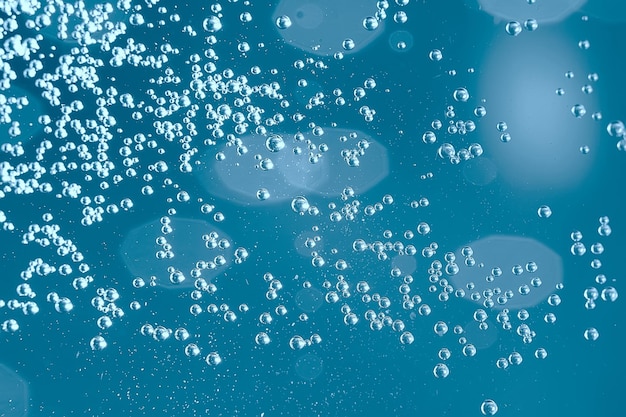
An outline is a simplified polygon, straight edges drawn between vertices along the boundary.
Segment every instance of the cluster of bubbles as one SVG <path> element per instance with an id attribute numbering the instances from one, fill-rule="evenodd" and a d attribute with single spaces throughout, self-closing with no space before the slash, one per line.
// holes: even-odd
<path id="1" fill-rule="evenodd" d="M 448 105 L 445 110 L 445 121 L 447 121 L 447 126 L 439 119 L 434 119 L 431 123 L 432 130 L 425 131 L 422 136 L 422 141 L 426 144 L 435 144 L 438 140 L 438 136 L 451 140 L 456 135 L 463 137 L 470 134 L 475 131 L 477 127 L 476 122 L 472 119 L 465 120 L 461 119 L 457 119 L 457 110 L 454 105 Z M 455 165 L 467 160 L 480 157 L 483 153 L 483 149 L 480 143 L 475 142 L 470 144 L 466 147 L 457 148 L 450 142 L 446 141 L 439 146 L 437 150 L 437 156 L 442 159 Z M 452 94 L 454 101 L 462 105 L 470 100 L 470 94 L 467 88 L 463 87 L 458 87 Z M 482 105 L 477 105 L 473 111 L 473 116 L 479 119 L 486 115 L 486 108 Z M 437 60 L 441 59 L 441 52 L 437 50 L 433 50 L 430 54 L 432 60 Z"/>
<path id="2" fill-rule="evenodd" d="M 332 59 L 306 57 L 293 61 L 300 78 L 291 86 L 285 69 L 251 66 L 247 71 L 225 62 L 245 62 L 249 54 L 267 49 L 265 42 L 229 41 L 224 9 L 218 2 L 209 6 L 201 22 L 194 23 L 155 0 L 137 4 L 127 0 L 87 7 L 85 3 L 10 1 L 0 4 L 6 16 L 2 20 L 0 122 L 7 126 L 8 140 L 0 146 L 0 199 L 16 207 L 0 210 L 2 238 L 20 243 L 30 259 L 19 273 L 14 293 L 0 300 L 0 329 L 7 335 L 19 335 L 23 323 L 50 304 L 50 310 L 68 316 L 87 305 L 95 325 L 86 345 L 97 354 L 108 349 L 111 330 L 131 314 L 154 313 L 134 331 L 156 343 L 177 342 L 187 358 L 200 358 L 214 369 L 230 358 L 200 336 L 206 323 L 231 330 L 247 319 L 257 328 L 248 338 L 259 349 L 284 343 L 291 351 L 310 351 L 296 366 L 313 380 L 322 372 L 313 350 L 325 342 L 324 328 L 303 328 L 323 305 L 335 308 L 339 326 L 389 334 L 404 348 L 428 337 L 419 330 L 426 323 L 431 342 L 438 344 L 432 376 L 444 380 L 454 371 L 450 357 L 472 358 L 494 343 L 492 330 L 512 335 L 523 347 L 493 359 L 497 369 L 522 364 L 527 351 L 537 359 L 546 359 L 549 350 L 538 344 L 540 322 L 554 324 L 563 284 L 544 252 L 527 250 L 527 242 L 476 241 L 451 249 L 438 241 L 435 224 L 428 217 L 432 201 L 423 195 L 404 200 L 387 193 L 375 201 L 360 196 L 386 176 L 386 147 L 364 134 L 314 120 L 317 110 L 349 107 L 369 126 L 376 121 L 377 111 L 369 99 L 383 81 L 371 74 L 353 87 L 318 89 L 300 101 L 289 93 L 291 87 L 311 92 L 309 73 L 323 72 L 335 61 L 342 61 L 381 32 L 391 6 L 387 0 L 377 1 L 375 11 L 359 17 L 362 39 L 345 38 L 336 44 L 311 45 L 309 53 L 324 55 L 330 50 Z M 205 186 L 209 190 L 234 178 L 245 206 L 251 190 L 254 201 L 285 206 L 289 222 L 304 228 L 295 243 L 297 253 L 306 255 L 311 277 L 283 278 L 262 270 L 255 278 L 265 285 L 256 311 L 248 303 L 221 299 L 221 290 L 258 248 L 239 242 L 247 239 L 226 233 L 238 220 L 229 218 L 188 181 L 204 174 L 203 168 L 219 174 Z M 484 149 L 478 141 L 467 142 L 487 112 L 484 102 L 475 99 L 466 86 L 455 88 L 441 118 L 432 119 L 421 140 L 426 145 L 438 144 L 435 157 L 453 165 L 481 158 Z M 121 238 L 120 255 L 129 273 L 127 279 L 111 280 L 97 250 L 79 248 L 78 234 L 148 210 L 156 201 L 168 205 L 162 213 L 144 216 Z M 581 231 L 572 232 L 570 253 L 577 258 L 590 254 L 595 283 L 584 290 L 585 308 L 592 311 L 598 301 L 616 302 L 619 292 L 601 270 L 602 241 L 585 245 Z M 283 38 L 316 24 L 317 10 L 313 8 L 290 15 L 278 10 L 272 21 Z M 187 308 L 174 324 L 158 315 L 159 302 L 152 302 L 153 295 L 186 299 Z M 183 33 L 189 42 L 145 42 L 131 34 L 171 32 Z M 492 249 L 508 245 L 530 259 L 492 261 Z M 536 19 L 506 23 L 506 33 L 515 36 L 538 28 Z M 617 149 L 626 150 L 626 130 L 619 120 L 608 123 L 607 133 L 618 140 Z M 395 0 L 394 23 L 402 25 L 409 21 L 408 0 Z M 445 312 L 450 303 L 471 306 L 471 314 L 454 319 Z M 16 81 L 33 83 L 42 103 L 31 103 Z M 30 122 L 17 117 L 25 108 L 39 106 L 48 109 Z M 410 50 L 408 32 L 397 31 L 393 43 L 398 50 Z M 484 415 L 496 415 L 499 405 L 487 398 L 479 408 Z M 612 234 L 608 217 L 601 217 L 597 232 L 601 239 Z M 496 124 L 502 143 L 511 141 L 506 121 Z M 584 329 L 584 338 L 592 342 L 600 336 L 595 326 Z M 587 111 L 582 103 L 570 107 L 575 118 L 583 118 Z M 543 220 L 552 217 L 552 209 L 545 204 L 536 211 Z M 440 49 L 432 49 L 427 57 L 435 63 L 444 60 Z M 250 12 L 241 12 L 238 21 L 244 26 L 254 19 Z M 534 314 L 531 308 L 541 303 L 550 311 Z M 47 44 L 47 36 L 63 42 L 63 48 Z M 363 171 L 364 164 L 374 159 L 377 170 Z M 241 161 L 252 156 L 249 173 Z M 594 87 L 585 83 L 582 91 L 590 95 Z M 580 41 L 580 49 L 589 49 L 589 41 Z M 36 211 L 24 219 L 21 210 Z"/>
<path id="3" fill-rule="evenodd" d="M 605 274 L 601 271 L 603 265 L 600 257 L 604 252 L 604 246 L 602 242 L 596 241 L 590 245 L 590 252 L 593 258 L 589 263 L 589 267 L 595 272 L 594 284 L 601 287 L 600 291 L 596 286 L 587 287 L 584 291 L 585 305 L 585 309 L 592 310 L 596 308 L 596 300 L 600 299 L 607 302 L 613 302 L 617 300 L 618 296 L 617 290 L 611 285 L 606 284 L 609 280 Z M 587 246 L 583 241 L 583 233 L 579 230 L 575 230 L 570 235 L 572 242 L 570 249 L 572 255 L 578 257 L 584 257 L 587 253 Z M 601 239 L 610 236 L 612 231 L 609 222 L 608 216 L 603 216 L 599 218 L 599 225 L 597 229 L 597 234 Z"/>
<path id="4" fill-rule="evenodd" d="M 594 91 L 593 84 L 599 80 L 598 74 L 594 72 L 587 74 L 587 81 L 579 87 L 581 91 L 584 95 L 591 95 Z M 583 103 L 575 103 L 570 107 L 570 111 L 573 116 L 578 119 L 582 119 L 588 113 L 587 108 Z M 594 121 L 602 121 L 602 113 L 596 110 L 591 116 Z M 590 45 L 589 41 L 585 40 L 579 42 L 580 49 L 586 50 L 590 48 Z M 565 79 L 574 79 L 576 74 L 572 71 L 565 71 Z M 556 93 L 558 96 L 562 96 L 566 94 L 566 90 L 562 87 L 556 88 Z M 584 154 L 589 153 L 589 146 L 580 146 L 580 152 Z M 607 131 L 610 131 L 610 122 L 607 127 Z M 618 144 L 618 149 L 622 149 Z"/>
<path id="5" fill-rule="evenodd" d="M 296 197 L 292 202 L 292 211 L 302 214 L 314 211 L 316 217 L 327 215 L 326 220 L 311 228 L 311 233 L 302 242 L 302 253 L 309 253 L 313 267 L 324 271 L 320 289 L 326 303 L 337 306 L 343 317 L 343 323 L 351 328 L 361 326 L 375 332 L 390 330 L 402 345 L 409 345 L 415 342 L 414 328 L 417 322 L 439 316 L 445 305 L 459 299 L 468 299 L 481 305 L 473 311 L 473 320 L 468 324 L 435 320 L 433 334 L 442 338 L 452 326 L 463 357 L 474 357 L 479 349 L 473 341 L 477 341 L 481 349 L 488 346 L 482 344 L 493 326 L 518 337 L 523 346 L 536 346 L 539 336 L 534 327 L 542 327 L 541 323 L 554 324 L 557 316 L 553 310 L 533 317 L 531 308 L 537 303 L 545 303 L 555 310 L 562 302 L 557 292 L 563 289 L 559 274 L 551 264 L 559 261 L 547 257 L 539 252 L 535 255 L 546 265 L 547 280 L 557 284 L 551 289 L 538 274 L 539 266 L 535 261 L 528 261 L 525 266 L 517 264 L 511 266 L 510 273 L 518 282 L 523 275 L 529 274 L 528 284 L 520 284 L 516 291 L 506 288 L 511 278 L 503 277 L 503 268 L 495 265 L 485 278 L 486 285 L 466 280 L 468 270 L 475 276 L 485 269 L 489 253 L 496 247 L 518 252 L 523 256 L 533 256 L 533 250 L 526 248 L 526 242 L 497 242 L 488 247 L 476 243 L 477 252 L 469 244 L 454 252 L 448 252 L 438 255 L 439 243 L 430 240 L 431 228 L 428 222 L 422 221 L 401 231 L 383 230 L 381 241 L 359 237 L 359 227 L 343 228 L 342 233 L 353 242 L 350 248 L 334 243 L 331 232 L 335 223 L 348 222 L 357 225 L 370 216 L 386 219 L 414 219 L 420 215 L 407 215 L 390 194 L 369 204 L 355 197 L 349 188 L 341 195 L 342 205 L 330 202 L 327 212 L 311 205 L 305 197 Z M 433 375 L 437 378 L 447 378 L 452 371 L 447 361 L 452 356 L 454 341 L 449 340 L 438 350 L 437 359 L 442 361 L 433 366 Z M 516 348 L 508 356 L 494 358 L 495 367 L 502 369 L 522 364 L 526 351 Z M 419 277 L 414 260 L 417 256 L 430 261 L 427 281 Z M 429 200 L 424 197 L 405 204 L 405 208 L 419 212 L 430 206 Z M 529 351 L 536 359 L 545 359 L 549 353 L 545 347 L 539 346 Z M 601 294 L 603 299 L 613 301 L 618 297 L 614 287 L 606 287 Z M 548 207 L 539 208 L 540 216 L 549 218 Z M 548 297 L 541 295 L 537 298 L 530 295 L 533 290 L 545 295 L 547 290 Z M 460 273 L 457 253 L 465 270 Z M 376 278 L 360 279 L 366 272 Z M 372 265 L 372 260 L 381 265 L 380 270 Z M 545 333 L 543 343 L 547 343 L 549 335 Z M 495 317 L 496 325 L 489 319 Z M 368 222 L 378 224 L 374 219 Z"/>

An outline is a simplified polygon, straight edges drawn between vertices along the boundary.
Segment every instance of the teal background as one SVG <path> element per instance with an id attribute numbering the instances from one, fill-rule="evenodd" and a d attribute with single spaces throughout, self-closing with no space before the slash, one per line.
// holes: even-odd
<path id="1" fill-rule="evenodd" d="M 216 174 L 215 152 L 230 152 L 224 164 L 237 158 L 222 138 L 210 147 L 201 141 L 211 135 L 202 109 L 198 113 L 194 174 L 182 174 L 178 168 L 181 145 L 156 134 L 151 113 L 138 122 L 127 108 L 110 107 L 117 123 L 107 156 L 117 165 L 113 173 L 124 176 L 121 137 L 150 133 L 164 153 L 149 148 L 135 153 L 137 174 L 104 191 L 78 171 L 43 176 L 56 187 L 50 194 L 19 195 L 4 178 L 0 208 L 15 228 L 0 231 L 0 252 L 4 266 L 0 286 L 0 300 L 28 300 L 15 294 L 22 272 L 36 257 L 56 266 L 70 261 L 49 249 L 22 244 L 22 235 L 47 212 L 85 257 L 95 281 L 86 290 L 75 290 L 70 282 L 81 274 L 75 262 L 70 276 L 36 276 L 29 280 L 41 311 L 33 316 L 5 305 L 0 310 L 0 323 L 13 318 L 21 325 L 17 332 L 0 331 L 0 416 L 146 415 L 217 416 L 479 416 L 482 400 L 493 398 L 499 406 L 498 416 L 621 415 L 625 368 L 621 355 L 624 309 L 622 297 L 611 303 L 598 299 L 595 310 L 584 309 L 584 289 L 612 285 L 620 292 L 624 249 L 624 155 L 606 129 L 608 122 L 625 118 L 623 77 L 626 11 L 620 2 L 592 1 L 564 19 L 512 37 L 505 32 L 506 21 L 496 21 L 473 1 L 412 1 L 404 8 L 391 1 L 382 32 L 369 45 L 340 59 L 316 55 L 286 43 L 272 21 L 278 2 L 222 2 L 223 29 L 217 33 L 218 72 L 229 68 L 257 83 L 277 81 L 291 106 L 283 110 L 276 100 L 254 96 L 254 104 L 265 109 L 264 118 L 281 111 L 287 120 L 274 129 L 284 134 L 309 130 L 306 123 L 359 131 L 385 148 L 387 169 L 366 164 L 354 170 L 381 170 L 380 182 L 362 183 L 373 175 L 354 173 L 334 161 L 317 174 L 325 180 L 321 184 L 286 163 L 275 170 L 304 177 L 304 186 L 267 181 L 275 198 L 262 202 L 228 185 L 259 181 L 259 169 L 227 164 L 225 179 Z M 562 304 L 553 308 L 544 299 L 528 306 L 529 324 L 538 336 L 526 346 L 514 329 L 506 331 L 495 321 L 498 309 L 488 310 L 491 334 L 469 334 L 477 304 L 451 295 L 445 303 L 429 290 L 429 264 L 450 250 L 461 264 L 460 247 L 492 235 L 525 237 L 541 242 L 562 258 Z M 239 317 L 233 324 L 217 314 L 190 315 L 191 288 L 171 285 L 162 267 L 155 287 L 133 288 L 133 264 L 150 269 L 155 235 L 131 232 L 156 221 L 174 208 L 173 225 L 179 219 L 202 220 L 231 242 L 225 267 L 207 277 L 219 290 L 202 296 L 201 305 L 226 303 Z M 96 69 L 100 84 L 148 101 L 148 88 L 166 89 L 149 82 L 171 68 L 185 79 L 174 91 L 189 87 L 189 55 L 205 51 L 203 19 L 211 14 L 208 3 L 159 1 L 156 7 L 142 6 L 143 18 L 157 27 L 132 26 L 114 42 L 123 45 L 132 37 L 156 55 L 165 40 L 182 51 L 160 69 L 109 66 L 110 53 L 91 44 L 87 55 L 103 59 L 104 65 Z M 571 184 L 511 180 L 528 174 L 511 172 L 500 161 L 502 147 L 526 140 L 521 123 L 539 130 L 552 128 L 547 121 L 523 117 L 528 105 L 539 113 L 554 113 L 564 132 L 544 139 L 561 143 L 549 163 L 586 172 Z M 502 44 L 515 48 L 515 42 L 529 42 L 526 60 L 560 71 L 556 82 L 545 71 L 549 92 L 565 85 L 564 105 L 556 109 L 540 99 L 528 103 L 515 96 L 491 107 L 490 102 L 507 96 L 513 88 L 495 78 L 492 51 Z M 81 142 L 75 134 L 61 141 L 36 126 L 39 113 L 60 117 L 60 108 L 45 102 L 35 81 L 21 76 L 29 60 L 14 60 L 11 65 L 19 75 L 7 93 L 31 97 L 30 106 L 12 116 L 22 123 L 24 155 L 1 154 L 0 159 L 14 165 L 31 162 L 41 141 L 49 138 L 54 146 L 40 163 L 48 168 L 63 157 L 58 147 L 66 141 Z M 391 278 L 392 261 L 352 250 L 353 240 L 401 242 L 406 229 L 414 231 L 415 265 L 412 288 L 433 311 L 425 318 L 400 306 L 399 280 Z M 404 321 L 415 340 L 412 344 L 400 344 L 400 334 L 387 327 L 373 332 L 363 314 L 371 307 L 362 301 L 354 286 L 362 280 L 393 301 L 389 308 L 375 309 Z M 76 199 L 56 197 L 64 180 L 82 185 L 82 196 L 106 195 L 106 205 L 132 198 L 134 206 L 86 227 L 80 224 L 84 206 Z M 459 119 L 476 121 L 477 130 L 464 136 L 437 132 L 437 144 L 427 145 L 420 139 L 435 118 L 447 125 L 446 106 L 454 105 Z M 91 306 L 98 288 L 116 288 L 124 315 L 105 331 L 95 323 L 102 314 Z M 480 142 L 484 156 L 455 165 L 437 156 L 437 147 L 447 140 L 458 148 Z M 45 30 L 39 43 L 46 69 L 58 66 L 58 56 L 77 46 Z M 158 341 L 139 332 L 145 323 L 189 330 L 191 339 Z M 95 96 L 82 87 L 77 93 L 61 92 L 61 103 L 82 99 L 86 108 L 75 117 L 84 120 L 96 118 Z M 351 296 L 333 304 L 325 301 L 324 281 L 335 284 L 340 273 L 350 285 Z M 331 222 L 332 202 L 339 208 L 354 200 L 361 202 L 356 221 Z M 470 175 L 491 177 L 477 168 L 468 175 L 466 165 L 483 157 L 494 163 L 495 178 L 483 184 Z M 317 269 L 302 240 L 310 234 L 322 237 L 318 249 L 328 262 Z M 191 241 L 202 233 L 190 229 L 172 238 L 175 251 L 196 253 Z M 533 55 L 548 34 L 556 34 L 571 49 Z M 290 199 L 302 194 L 321 211 L 318 216 L 295 214 Z M 443 346 L 451 350 L 448 378 L 434 378 L 433 369 Z M 74 310 L 60 314 L 45 298 L 51 291 L 72 299 Z M 468 341 L 479 347 L 475 357 L 465 357 L 453 326 L 466 326 Z M 297 351 L 289 346 L 291 336 L 319 334 L 322 341 Z M 582 232 L 588 253 L 578 258 L 569 253 L 574 229 Z M 352 91 L 370 76 L 378 83 L 360 103 L 352 100 Z M 278 300 L 267 300 L 266 271 L 283 283 Z M 523 166 L 540 166 L 541 142 L 520 156 Z M 361 210 L 390 194 L 395 202 L 373 216 L 365 216 Z M 600 75 L 590 99 L 578 93 L 588 71 Z M 495 125 L 500 119 L 524 121 L 510 124 L 512 143 L 502 143 Z M 498 370 L 496 360 L 517 351 L 523 355 L 523 364 Z M 325 62 L 328 69 L 295 69 L 294 61 L 308 57 Z M 281 304 L 289 311 L 264 327 L 258 317 Z M 577 120 L 568 109 L 578 100 L 590 100 L 585 118 Z M 263 138 L 242 135 L 252 153 L 265 153 Z M 394 46 L 397 29 L 413 36 L 404 52 Z M 360 319 L 356 325 L 347 327 L 341 307 L 348 304 Z M 323 90 L 327 105 L 305 109 L 308 98 Z M 454 102 L 452 92 L 462 85 L 471 93 L 468 103 Z M 598 236 L 599 217 L 609 216 L 612 235 Z M 377 111 L 373 122 L 366 122 L 357 110 L 364 103 Z M 99 333 L 108 341 L 105 350 L 94 351 L 88 342 Z M 243 246 L 251 255 L 242 264 L 234 264 L 233 252 Z M 162 159 L 170 165 L 167 174 L 155 174 L 149 166 Z M 439 245 L 436 256 L 428 260 L 419 253 L 433 241 Z M 342 88 L 348 106 L 333 106 L 334 88 Z M 141 194 L 147 172 L 154 175 L 152 196 Z M 444 320 L 451 330 L 441 338 L 433 332 L 433 324 Z M 22 13 L 16 16 L 23 38 L 33 36 Z M 272 341 L 265 347 L 253 342 L 258 331 L 267 331 Z M 186 343 L 194 342 L 202 349 L 200 357 L 185 356 Z M 582 334 L 587 327 L 598 328 L 600 339 L 588 342 Z M 210 367 L 204 359 L 212 351 L 220 352 L 221 364 Z M 433 228 L 429 236 L 419 236 L 415 227 L 423 220 Z M 344 145 L 328 136 L 329 155 L 336 155 Z M 353 185 L 357 196 L 343 200 L 337 190 Z M 550 219 L 539 218 L 536 210 L 545 203 L 553 210 Z M 405 24 L 393 23 L 393 13 L 404 9 L 409 17 Z M 435 48 L 443 50 L 443 61 L 429 61 L 428 52 Z M 427 196 L 431 205 L 414 210 L 409 203 Z M 253 49 L 244 55 L 237 51 L 237 43 L 246 39 Z M 130 234 L 139 254 L 130 255 L 124 243 Z M 478 120 L 471 111 L 484 103 L 488 115 Z M 590 244 L 601 241 L 605 253 L 592 256 Z M 557 314 L 557 323 L 548 325 L 542 320 L 547 311 Z M 549 353 L 545 360 L 536 359 L 533 352 L 543 346 Z M 591 144 L 589 155 L 578 153 L 578 141 Z M 200 213 L 202 202 L 216 206 L 211 215 Z M 305 122 L 295 123 L 289 116 L 298 111 L 306 115 Z M 503 80 L 515 69 L 502 59 Z M 180 190 L 189 192 L 190 202 L 175 201 Z M 338 258 L 349 263 L 346 272 L 333 267 Z M 243 10 L 254 17 L 247 25 L 238 20 Z M 181 32 L 189 24 L 199 33 L 193 38 Z M 604 286 L 593 282 L 598 272 L 608 276 Z M 587 38 L 593 46 L 585 52 L 576 45 Z M 532 253 L 519 253 L 520 264 L 533 260 Z M 128 22 L 129 15 L 118 11 L 112 19 Z M 564 74 L 575 67 L 576 75 L 570 85 Z M 4 124 L 3 142 L 15 143 Z M 589 267 L 595 257 L 603 262 L 599 271 Z M 263 70 L 257 78 L 249 73 L 255 64 Z M 179 13 L 181 22 L 167 21 L 168 14 Z M 217 211 L 225 214 L 224 223 L 212 219 Z M 143 308 L 132 312 L 130 302 L 138 301 Z M 602 120 L 592 120 L 592 112 L 602 112 Z M 308 87 L 297 87 L 301 78 L 309 80 Z M 334 7 L 350 11 L 345 0 Z M 307 280 L 314 290 L 301 292 Z M 169 118 L 182 123 L 182 112 Z M 385 240 L 383 230 L 394 232 Z"/>

